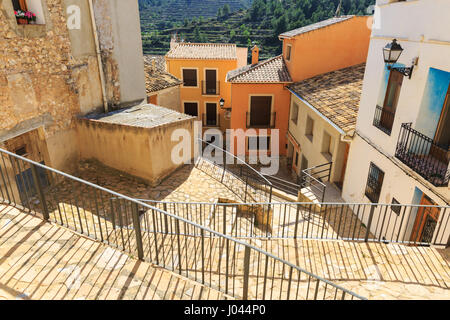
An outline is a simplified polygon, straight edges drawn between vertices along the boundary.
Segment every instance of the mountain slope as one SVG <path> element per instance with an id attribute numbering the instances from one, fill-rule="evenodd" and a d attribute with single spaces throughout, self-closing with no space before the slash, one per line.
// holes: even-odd
<path id="1" fill-rule="evenodd" d="M 146 54 L 164 54 L 169 50 L 170 36 L 176 33 L 183 39 L 190 42 L 217 42 L 235 43 L 239 46 L 248 47 L 258 43 L 262 50 L 260 55 L 262 59 L 281 54 L 281 42 L 277 39 L 280 33 L 320 21 L 334 16 L 340 0 L 250 0 L 234 1 L 244 3 L 251 2 L 251 6 L 247 8 L 242 8 L 236 11 L 230 10 L 229 14 L 220 13 L 210 18 L 205 18 L 208 10 L 213 10 L 205 5 L 209 0 L 169 0 L 153 11 L 141 5 L 141 24 L 144 52 Z M 371 13 L 368 9 L 376 0 L 343 0 L 340 15 L 353 14 L 362 15 Z M 180 20 L 176 12 L 183 10 L 190 14 L 198 10 L 199 2 L 202 9 L 202 15 L 196 18 Z M 228 3 L 231 9 L 231 1 L 217 0 L 215 7 L 221 8 L 220 4 Z M 140 0 L 143 2 L 148 1 L 156 3 L 163 0 Z M 177 2 L 172 4 L 174 8 L 169 6 L 172 1 Z M 189 1 L 191 6 L 183 5 Z"/>

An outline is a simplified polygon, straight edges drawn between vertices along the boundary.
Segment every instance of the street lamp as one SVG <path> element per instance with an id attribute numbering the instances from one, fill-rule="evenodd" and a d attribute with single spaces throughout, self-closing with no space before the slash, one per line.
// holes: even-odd
<path id="1" fill-rule="evenodd" d="M 220 107 L 223 108 L 224 108 L 225 104 L 225 101 L 222 97 L 219 102 L 220 103 Z"/>
<path id="2" fill-rule="evenodd" d="M 411 79 L 412 73 L 414 68 L 414 64 L 417 63 L 417 58 L 415 58 L 411 67 L 399 67 L 393 66 L 398 60 L 403 51 L 403 49 L 396 39 L 392 39 L 394 40 L 383 48 L 383 55 L 385 63 L 388 64 L 388 70 L 395 70 L 408 77 Z"/>

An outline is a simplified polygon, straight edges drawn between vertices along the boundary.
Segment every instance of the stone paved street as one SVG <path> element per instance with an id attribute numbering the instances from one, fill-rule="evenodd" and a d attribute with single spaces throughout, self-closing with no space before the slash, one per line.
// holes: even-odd
<path id="1" fill-rule="evenodd" d="M 101 299 L 149 299 L 153 300 L 170 299 L 225 299 L 223 294 L 181 277 L 159 267 L 131 258 L 127 255 L 102 244 L 81 236 L 61 227 L 45 222 L 38 218 L 32 217 L 13 208 L 0 205 L 0 299 Z"/>

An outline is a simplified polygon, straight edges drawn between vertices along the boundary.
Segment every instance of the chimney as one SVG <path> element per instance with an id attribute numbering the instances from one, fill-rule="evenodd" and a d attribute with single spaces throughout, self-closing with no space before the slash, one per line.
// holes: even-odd
<path id="1" fill-rule="evenodd" d="M 173 34 L 171 37 L 170 45 L 170 49 L 173 49 L 178 44 L 177 35 L 178 34 Z"/>
<path id="2" fill-rule="evenodd" d="M 158 71 L 156 69 L 156 58 L 153 58 L 152 61 L 152 71 L 154 72 Z"/>
<path id="3" fill-rule="evenodd" d="M 251 49 L 252 51 L 252 65 L 254 65 L 258 63 L 259 61 L 259 49 L 257 45 L 256 45 Z"/>

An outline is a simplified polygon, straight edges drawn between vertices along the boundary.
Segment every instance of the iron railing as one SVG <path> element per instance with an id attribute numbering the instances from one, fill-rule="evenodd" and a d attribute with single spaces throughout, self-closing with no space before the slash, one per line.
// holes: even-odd
<path id="1" fill-rule="evenodd" d="M 318 204 L 306 203 L 225 203 L 215 203 L 169 202 L 139 199 L 140 202 L 148 203 L 153 206 L 204 226 L 216 231 L 234 238 L 251 239 L 302 239 L 325 240 L 344 240 L 348 241 L 393 243 L 426 246 L 430 245 L 445 246 L 450 246 L 450 206 L 435 206 L 392 204 L 365 204 L 322 203 Z M 413 229 L 413 225 L 423 226 L 428 217 L 424 209 L 438 210 L 437 219 L 433 223 L 433 230 L 427 229 Z M 185 234 L 191 236 L 201 236 L 194 232 Z M 164 233 L 168 231 L 163 227 L 157 231 Z M 270 205 L 270 213 L 266 210 Z M 164 222 L 159 225 L 164 226 Z"/>
<path id="2" fill-rule="evenodd" d="M 267 118 L 263 118 L 259 115 L 250 113 L 251 112 L 247 112 L 246 115 L 246 127 L 249 128 L 275 128 L 276 124 L 276 112 L 271 112 Z"/>
<path id="3" fill-rule="evenodd" d="M 402 123 L 396 150 L 396 157 L 401 161 L 420 175 L 435 186 L 440 187 L 448 187 L 450 175 L 449 164 L 450 152 L 448 147 L 446 148 L 440 146 L 432 139 L 412 128 L 412 123 Z"/>
<path id="4" fill-rule="evenodd" d="M 74 230 L 91 238 L 108 244 L 138 258 L 155 264 L 236 298 L 249 299 L 362 299 L 365 298 L 247 243 L 230 237 L 176 215 L 67 174 L 14 154 L 0 148 L 0 203 L 16 206 L 31 214 Z M 49 182 L 48 186 L 44 187 L 41 180 L 44 175 Z M 18 187 L 19 180 L 25 188 Z M 197 236 L 186 236 L 193 233 Z"/>
<path id="5" fill-rule="evenodd" d="M 374 119 L 373 121 L 373 125 L 390 136 L 392 129 L 395 117 L 395 113 L 392 112 L 386 109 L 377 105 L 375 111 Z"/>
<path id="6" fill-rule="evenodd" d="M 313 194 L 315 194 L 318 199 L 323 203 L 325 199 L 326 189 L 327 187 L 325 183 L 330 181 L 332 166 L 332 162 L 331 162 L 309 168 L 301 171 L 300 182 L 301 189 L 305 188 L 309 188 Z"/>
<path id="7" fill-rule="evenodd" d="M 218 81 L 201 81 L 202 85 L 202 95 L 220 95 L 220 82 Z"/>
<path id="8" fill-rule="evenodd" d="M 219 127 L 220 125 L 220 117 L 217 113 L 214 119 L 208 119 L 208 115 L 204 113 L 203 112 L 202 117 L 203 127 Z"/>
<path id="9" fill-rule="evenodd" d="M 273 185 L 268 179 L 240 158 L 216 145 L 198 138 L 197 140 L 202 147 L 202 157 L 199 157 L 196 162 L 196 167 L 223 184 L 245 202 L 271 202 Z M 254 187 L 256 183 L 259 187 Z"/>

